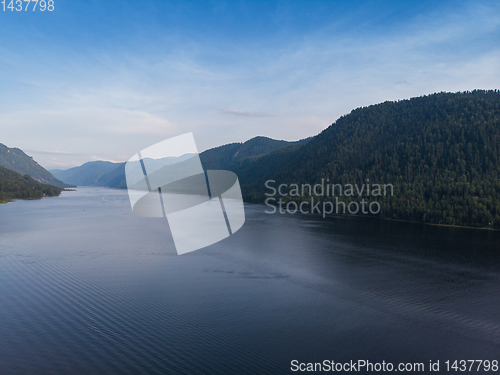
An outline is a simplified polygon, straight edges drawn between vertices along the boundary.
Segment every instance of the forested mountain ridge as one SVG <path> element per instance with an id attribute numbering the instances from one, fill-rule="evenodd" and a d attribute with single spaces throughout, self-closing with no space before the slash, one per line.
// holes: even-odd
<path id="1" fill-rule="evenodd" d="M 210 149 L 205 151 L 200 154 L 200 159 L 204 169 L 230 169 L 252 161 L 262 156 L 284 148 L 296 145 L 303 145 L 309 142 L 312 138 L 307 138 L 293 142 L 281 140 L 277 140 L 261 136 L 257 136 L 243 143 L 233 143 Z"/>
<path id="2" fill-rule="evenodd" d="M 31 157 L 27 155 L 21 150 L 17 148 L 10 148 L 0 143 L 0 165 L 23 175 L 27 174 L 40 183 L 53 185 L 62 188 L 67 187 L 71 187 L 71 185 L 66 184 L 56 178 L 49 172 L 41 166 Z"/>
<path id="3" fill-rule="evenodd" d="M 40 183 L 27 175 L 22 175 L 4 167 L 0 166 L 0 202 L 6 202 L 12 199 L 34 199 L 41 198 L 45 196 L 57 196 L 61 193 L 62 189 L 54 186 Z"/>
<path id="4" fill-rule="evenodd" d="M 394 102 L 387 102 L 353 110 L 350 114 L 343 116 L 304 146 L 295 150 L 286 148 L 261 157 L 252 163 L 234 168 L 240 179 L 244 197 L 248 201 L 263 203 L 266 197 L 265 181 L 271 179 L 281 183 L 318 183 L 323 178 L 335 183 L 363 185 L 368 180 L 373 183 L 394 185 L 394 196 L 378 199 L 382 207 L 380 217 L 443 224 L 450 224 L 472 226 L 491 226 L 494 221 L 500 227 L 500 90 L 477 90 L 472 92 L 452 93 L 440 93 Z"/>
<path id="5" fill-rule="evenodd" d="M 308 142 L 310 138 L 294 142 L 273 139 L 259 136 L 251 139 L 243 143 L 234 143 L 225 145 L 205 151 L 200 154 L 200 159 L 204 169 L 228 169 L 254 158 L 291 145 L 304 144 Z M 66 170 L 56 170 L 52 171 L 56 177 L 67 183 L 82 186 L 100 186 L 118 188 L 126 188 L 125 167 L 125 163 L 114 163 L 102 161 L 94 161 Z"/>

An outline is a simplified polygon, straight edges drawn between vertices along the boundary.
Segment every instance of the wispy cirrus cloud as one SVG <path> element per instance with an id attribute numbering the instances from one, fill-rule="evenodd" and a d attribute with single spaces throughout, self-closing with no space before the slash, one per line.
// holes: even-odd
<path id="1" fill-rule="evenodd" d="M 24 150 L 25 152 L 30 153 L 34 153 L 48 155 L 80 155 L 80 154 L 72 152 L 56 150 Z"/>
<path id="2" fill-rule="evenodd" d="M 220 109 L 219 110 L 220 112 L 227 115 L 241 116 L 246 117 L 254 117 L 259 118 L 266 117 L 270 117 L 274 116 L 273 114 L 266 112 L 247 111 L 241 110 Z"/>

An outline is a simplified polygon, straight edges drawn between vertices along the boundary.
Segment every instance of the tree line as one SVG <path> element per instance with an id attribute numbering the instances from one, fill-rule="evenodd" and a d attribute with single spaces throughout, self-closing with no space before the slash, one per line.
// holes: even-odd
<path id="1" fill-rule="evenodd" d="M 22 175 L 18 173 L 1 166 L 0 167 L 0 202 L 6 202 L 13 199 L 38 199 L 47 196 L 58 196 L 63 189 L 50 185 L 40 183 L 27 175 Z"/>

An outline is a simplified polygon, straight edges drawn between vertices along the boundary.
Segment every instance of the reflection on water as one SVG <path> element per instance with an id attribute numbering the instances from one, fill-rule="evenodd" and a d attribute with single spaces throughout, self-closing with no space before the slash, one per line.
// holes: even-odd
<path id="1" fill-rule="evenodd" d="M 442 227 L 358 218 L 335 218 L 325 219 L 309 216 L 265 214 L 265 207 L 247 205 L 245 226 L 226 240 L 195 252 L 177 257 L 166 220 L 136 217 L 131 211 L 126 191 L 95 188 L 81 188 L 76 192 L 64 192 L 61 197 L 30 201 L 19 201 L 0 206 L 0 373 L 61 374 L 71 373 L 88 374 L 273 374 L 290 373 L 290 362 L 295 359 L 302 362 L 359 360 L 405 362 L 465 359 L 497 359 L 500 347 L 500 232 Z"/>

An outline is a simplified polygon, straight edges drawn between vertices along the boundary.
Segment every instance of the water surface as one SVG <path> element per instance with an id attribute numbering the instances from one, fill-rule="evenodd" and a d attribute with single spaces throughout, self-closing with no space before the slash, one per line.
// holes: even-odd
<path id="1" fill-rule="evenodd" d="M 18 201 L 0 206 L 0 374 L 289 374 L 291 360 L 303 362 L 364 360 L 394 362 L 423 362 L 462 359 L 500 359 L 500 232 L 443 227 L 357 218 L 327 218 L 293 215 L 265 214 L 265 206 L 247 205 L 245 226 L 229 238 L 217 244 L 182 256 L 176 255 L 166 220 L 132 215 L 126 191 L 100 188 L 79 188 L 74 192 L 63 192 L 60 197 L 31 201 Z"/>

